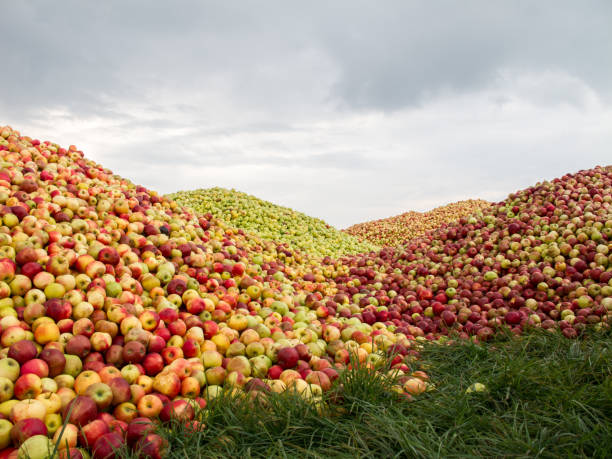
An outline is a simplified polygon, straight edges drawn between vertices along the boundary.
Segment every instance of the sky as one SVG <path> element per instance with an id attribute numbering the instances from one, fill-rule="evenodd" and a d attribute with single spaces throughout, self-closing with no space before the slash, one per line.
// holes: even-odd
<path id="1" fill-rule="evenodd" d="M 323 219 L 339 228 L 412 210 L 422 211 L 462 199 L 503 200 L 509 193 L 564 174 L 612 162 L 612 2 L 606 0 L 474 1 L 264 1 L 121 1 L 89 2 L 12 1 L 2 4 L 2 70 L 0 74 L 0 124 L 7 124 L 32 137 L 80 147 L 86 156 L 134 182 L 163 193 L 216 186 L 234 188 Z"/>

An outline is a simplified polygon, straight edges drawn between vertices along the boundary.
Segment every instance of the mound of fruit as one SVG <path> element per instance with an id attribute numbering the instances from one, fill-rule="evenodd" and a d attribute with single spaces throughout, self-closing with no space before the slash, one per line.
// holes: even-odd
<path id="1" fill-rule="evenodd" d="M 405 335 L 394 334 L 391 326 L 363 324 L 358 318 L 336 319 L 333 282 L 322 282 L 343 271 L 320 265 L 308 273 L 289 248 L 229 227 L 209 214 L 197 215 L 181 208 L 177 203 L 119 177 L 84 157 L 81 151 L 25 137 L 7 126 L 0 129 L 0 457 L 46 458 L 54 448 L 64 457 L 81 458 L 92 452 L 95 459 L 114 457 L 113 448 L 126 442 L 142 457 L 162 457 L 165 447 L 161 438 L 151 431 L 151 421 L 178 419 L 199 428 L 193 414 L 225 391 L 272 392 L 294 391 L 317 403 L 353 355 L 366 365 L 376 365 L 393 346 L 400 353 L 394 367 L 407 372 L 411 344 Z M 417 393 L 425 388 L 405 374 L 396 390 Z"/>
<path id="2" fill-rule="evenodd" d="M 233 226 L 256 234 L 264 239 L 287 243 L 292 248 L 317 257 L 329 256 L 336 257 L 344 255 L 368 252 L 377 249 L 376 245 L 366 241 L 362 242 L 353 236 L 343 233 L 321 220 L 238 191 L 219 188 L 211 188 L 171 194 L 169 198 L 200 213 L 209 213 Z"/>
<path id="3" fill-rule="evenodd" d="M 596 328 L 608 327 L 612 316 L 612 170 L 599 167 L 569 175 L 511 194 L 507 200 L 430 232 L 399 247 L 387 247 L 378 252 L 334 258 L 304 259 L 290 247 L 229 226 L 209 213 L 198 214 L 125 179 L 85 158 L 80 150 L 28 138 L 7 127 L 0 127 L 0 458 L 47 458 L 51 450 L 59 450 L 60 457 L 81 458 L 92 452 L 95 459 L 115 457 L 113 449 L 126 444 L 140 457 L 163 457 L 167 447 L 152 425 L 174 419 L 196 430 L 207 428 L 193 418 L 224 392 L 254 395 L 290 391 L 320 405 L 353 358 L 372 369 L 388 361 L 399 378 L 392 389 L 407 398 L 427 390 L 427 375 L 413 370 L 420 339 L 448 340 L 447 335 L 484 341 L 504 327 L 517 334 L 530 327 L 561 331 L 569 338 L 576 338 L 590 323 Z"/>
<path id="4" fill-rule="evenodd" d="M 350 257 L 341 260 L 342 267 L 350 266 L 347 275 L 336 276 L 334 282 L 346 305 L 337 311 L 343 316 L 356 316 L 367 323 L 392 321 L 398 328 L 394 331 L 432 339 L 450 328 L 464 337 L 474 335 L 485 341 L 501 326 L 508 326 L 519 335 L 525 327 L 540 327 L 551 330 L 560 329 L 566 337 L 576 337 L 589 324 L 606 328 L 612 318 L 612 172 L 610 168 L 595 167 L 546 182 L 512 194 L 503 202 L 484 208 L 482 212 L 441 227 L 400 247 L 385 247 L 379 254 Z"/>
<path id="5" fill-rule="evenodd" d="M 360 240 L 369 242 L 380 246 L 396 246 L 423 235 L 428 231 L 438 228 L 442 225 L 457 221 L 462 217 L 466 217 L 479 212 L 492 204 L 483 200 L 465 200 L 439 207 L 427 212 L 419 212 L 411 211 L 392 217 L 357 224 L 343 230 L 345 232 L 356 237 Z"/>

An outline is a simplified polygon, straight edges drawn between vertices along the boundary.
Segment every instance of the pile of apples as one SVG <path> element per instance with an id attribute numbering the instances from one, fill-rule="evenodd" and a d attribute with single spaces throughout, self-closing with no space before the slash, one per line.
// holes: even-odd
<path id="1" fill-rule="evenodd" d="M 161 458 L 168 447 L 154 429 L 155 423 L 177 418 L 194 429 L 206 428 L 195 420 L 195 413 L 225 391 L 256 395 L 290 390 L 317 404 L 353 358 L 376 369 L 392 352 L 394 376 L 400 376 L 394 390 L 408 398 L 427 389 L 426 374 L 410 371 L 418 350 L 405 334 L 395 332 L 393 324 L 366 323 L 357 317 L 339 317 L 337 308 L 349 298 L 339 293 L 332 278 L 349 272 L 335 259 L 309 267 L 288 246 L 263 239 L 230 226 L 210 213 L 196 214 L 173 201 L 122 178 L 86 158 L 74 145 L 68 148 L 26 137 L 9 127 L 0 127 L 0 458 L 45 458 L 56 448 L 62 458 L 114 458 L 113 449 L 126 443 L 142 457 Z"/>
<path id="2" fill-rule="evenodd" d="M 348 299 L 337 311 L 342 316 L 355 317 L 367 323 L 394 323 L 396 332 L 433 339 L 451 333 L 486 341 L 502 327 L 508 327 L 517 334 L 530 327 L 561 331 L 567 338 L 575 338 L 589 325 L 599 328 L 608 327 L 612 317 L 612 167 L 597 167 L 551 180 L 509 195 L 506 200 L 483 209 L 481 213 L 461 218 L 458 222 L 447 224 L 399 247 L 386 247 L 376 254 L 342 258 L 343 274 L 334 278 L 335 288 Z"/>
<path id="3" fill-rule="evenodd" d="M 231 190 L 215 187 L 171 194 L 167 197 L 198 212 L 204 213 L 208 212 L 235 227 L 243 229 L 264 239 L 276 241 L 286 244 L 293 249 L 318 258 L 326 256 L 336 257 L 373 251 L 379 249 L 377 245 L 366 240 L 362 241 L 352 235 L 339 231 L 322 220 L 311 217 L 286 207 L 280 206 L 233 189 Z"/>
<path id="4" fill-rule="evenodd" d="M 360 240 L 369 242 L 381 246 L 397 246 L 415 238 L 423 236 L 426 232 L 436 229 L 442 225 L 457 221 L 461 218 L 477 214 L 492 204 L 483 200 L 465 200 L 438 207 L 428 212 L 419 212 L 411 211 L 392 217 L 357 224 L 343 230 L 345 232 L 356 237 Z"/>
<path id="5" fill-rule="evenodd" d="M 289 213 L 279 218 L 267 205 L 235 206 L 254 216 L 238 222 L 248 227 L 255 219 L 275 226 L 272 238 L 262 237 L 213 215 L 232 200 L 219 191 L 219 204 L 182 201 L 187 207 L 124 179 L 88 159 L 74 145 L 68 148 L 23 136 L 8 126 L 0 129 L 0 458 L 46 458 L 54 448 L 65 458 L 112 458 L 116 447 L 127 444 L 141 457 L 162 458 L 168 447 L 154 427 L 173 418 L 196 430 L 207 428 L 195 416 L 226 391 L 250 397 L 293 390 L 325 411 L 326 392 L 340 390 L 335 382 L 344 368 L 358 363 L 395 376 L 393 391 L 408 400 L 432 387 L 425 372 L 414 370 L 421 340 L 449 341 L 449 336 L 484 341 L 505 327 L 518 334 L 531 327 L 560 331 L 569 338 L 577 338 L 587 326 L 607 328 L 612 317 L 612 168 L 597 167 L 536 185 L 451 223 L 439 221 L 439 227 L 399 246 L 334 258 L 327 253 L 346 253 L 351 246 L 338 241 L 339 252 L 328 252 L 331 236 L 314 223 Z M 277 236 L 301 224 L 310 225 L 311 241 L 300 251 Z M 328 241 L 314 257 L 312 247 L 322 239 Z"/>

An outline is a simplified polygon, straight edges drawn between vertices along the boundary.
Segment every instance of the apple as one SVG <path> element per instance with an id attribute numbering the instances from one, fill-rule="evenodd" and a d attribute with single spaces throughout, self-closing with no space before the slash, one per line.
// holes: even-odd
<path id="1" fill-rule="evenodd" d="M 123 346 L 116 344 L 112 344 L 105 354 L 105 358 L 106 362 L 117 367 L 122 367 L 124 362 L 123 359 Z"/>
<path id="2" fill-rule="evenodd" d="M 154 376 L 161 372 L 164 367 L 164 361 L 161 355 L 157 353 L 148 353 L 142 361 L 143 368 L 145 369 L 146 374 L 150 376 Z"/>
<path id="3" fill-rule="evenodd" d="M 58 341 L 60 337 L 60 331 L 58 325 L 52 322 L 44 322 L 37 327 L 34 331 L 34 337 L 37 343 L 44 345 L 51 342 Z"/>
<path id="4" fill-rule="evenodd" d="M 20 400 L 29 399 L 33 399 L 42 392 L 42 382 L 40 377 L 33 373 L 29 373 L 19 377 L 15 382 L 13 389 L 15 397 Z"/>
<path id="5" fill-rule="evenodd" d="M 116 407 L 113 413 L 116 418 L 124 422 L 129 423 L 138 416 L 138 412 L 136 406 L 132 403 L 128 402 L 124 402 Z"/>
<path id="6" fill-rule="evenodd" d="M 94 419 L 94 420 L 85 425 L 82 426 L 79 437 L 79 443 L 83 446 L 87 448 L 91 448 L 95 444 L 97 439 L 106 434 L 109 433 L 109 428 L 107 424 L 102 420 L 98 419 Z"/>
<path id="7" fill-rule="evenodd" d="M 91 349 L 91 345 L 90 341 L 88 337 L 80 334 L 69 339 L 69 340 L 66 344 L 65 353 L 76 356 L 82 359 L 88 355 Z"/>
<path id="8" fill-rule="evenodd" d="M 85 395 L 87 388 L 92 385 L 96 383 L 100 383 L 101 379 L 98 373 L 90 370 L 86 370 L 79 374 L 75 379 L 74 390 L 79 395 Z"/>
<path id="9" fill-rule="evenodd" d="M 124 366 L 121 370 L 122 377 L 131 384 L 134 383 L 141 374 L 140 369 L 136 364 L 129 364 Z"/>
<path id="10" fill-rule="evenodd" d="M 164 406 L 159 414 L 160 418 L 163 422 L 167 422 L 171 419 L 176 419 L 181 421 L 185 421 L 192 420 L 195 414 L 194 408 L 190 403 L 185 400 L 178 399 L 172 401 Z"/>
<path id="11" fill-rule="evenodd" d="M 31 418 L 35 418 L 43 420 L 46 414 L 46 407 L 42 402 L 32 399 L 26 399 L 28 400 L 23 400 L 16 403 L 12 406 L 10 416 L 11 420 L 15 423 L 21 420 Z"/>
<path id="12" fill-rule="evenodd" d="M 24 329 L 17 325 L 9 326 L 2 332 L 0 339 L 0 344 L 4 347 L 9 347 L 13 344 L 19 341 L 26 339 L 26 333 Z M 5 329 L 5 326 L 1 327 Z"/>
<path id="13" fill-rule="evenodd" d="M 181 385 L 180 379 L 176 374 L 171 372 L 161 373 L 155 376 L 153 384 L 153 388 L 160 393 L 167 396 L 171 399 L 175 398 L 179 394 Z"/>
<path id="14" fill-rule="evenodd" d="M 69 354 L 64 354 L 65 362 L 63 373 L 74 377 L 78 376 L 81 372 L 83 365 L 81 360 L 78 356 Z"/>
<path id="15" fill-rule="evenodd" d="M 110 388 L 113 394 L 113 398 L 112 405 L 118 405 L 129 401 L 131 397 L 131 393 L 130 386 L 129 382 L 122 377 L 118 377 L 110 380 L 106 383 Z"/>
<path id="16" fill-rule="evenodd" d="M 110 387 L 106 384 L 102 382 L 98 382 L 86 387 L 85 395 L 93 399 L 97 406 L 99 411 L 103 411 L 113 403 L 114 395 Z"/>
<path id="17" fill-rule="evenodd" d="M 13 427 L 12 423 L 6 419 L 0 419 L 0 452 L 6 448 L 10 445 L 11 441 L 10 435 Z"/>
<path id="18" fill-rule="evenodd" d="M 112 344 L 112 338 L 110 334 L 101 332 L 94 332 L 91 337 L 90 341 L 92 348 L 95 352 L 103 352 L 109 349 Z"/>
<path id="19" fill-rule="evenodd" d="M 62 415 L 63 418 L 74 424 L 78 427 L 83 427 L 95 419 L 98 413 L 96 404 L 91 397 L 79 395 L 71 401 L 64 409 Z"/>
<path id="20" fill-rule="evenodd" d="M 26 440 L 19 448 L 18 456 L 19 458 L 38 459 L 46 459 L 50 457 L 53 450 L 53 444 L 49 438 L 45 435 L 34 435 Z"/>
<path id="21" fill-rule="evenodd" d="M 93 450 L 93 459 L 111 459 L 117 456 L 117 451 L 122 447 L 123 443 L 123 439 L 121 435 L 115 432 L 110 432 L 98 438 L 94 445 Z"/>
<path id="22" fill-rule="evenodd" d="M 55 392 L 43 392 L 36 397 L 36 400 L 41 401 L 45 405 L 47 414 L 52 414 L 56 413 L 60 411 L 62 407 L 62 402 L 60 396 Z"/>
<path id="23" fill-rule="evenodd" d="M 0 377 L 0 403 L 12 399 L 14 392 L 14 386 L 13 382 L 9 379 L 4 377 Z"/>
<path id="24" fill-rule="evenodd" d="M 113 378 L 121 377 L 121 371 L 116 368 L 112 366 L 108 365 L 107 365 L 98 372 L 99 375 L 101 379 L 101 382 L 108 384 L 110 380 L 115 379 Z"/>
<path id="25" fill-rule="evenodd" d="M 47 429 L 49 435 L 53 435 L 56 431 L 62 427 L 62 419 L 60 413 L 48 413 L 45 417 L 44 422 Z"/>
<path id="26" fill-rule="evenodd" d="M 151 394 L 146 394 L 138 400 L 137 408 L 140 416 L 148 418 L 153 418 L 159 415 L 159 414 L 163 408 L 163 404 L 159 397 L 155 395 Z"/>
<path id="27" fill-rule="evenodd" d="M 73 324 L 73 328 L 72 332 L 75 337 L 82 335 L 87 338 L 91 338 L 91 337 L 95 331 L 95 326 L 93 322 L 88 318 L 80 318 Z M 93 318 L 93 313 L 91 317 Z"/>
<path id="28" fill-rule="evenodd" d="M 298 351 L 294 348 L 290 347 L 286 347 L 279 349 L 277 356 L 278 365 L 284 369 L 290 369 L 296 366 L 299 359 L 299 355 Z"/>
<path id="29" fill-rule="evenodd" d="M 79 430 L 77 426 L 71 423 L 67 423 L 63 428 L 56 431 L 53 437 L 53 442 L 58 445 L 58 449 L 66 449 L 75 448 L 78 440 Z"/>
<path id="30" fill-rule="evenodd" d="M 146 355 L 146 348 L 141 342 L 135 341 L 131 341 L 126 344 L 123 348 L 123 360 L 128 363 L 140 363 Z"/>
<path id="31" fill-rule="evenodd" d="M 47 364 L 44 360 L 40 359 L 31 359 L 23 364 L 21 367 L 21 375 L 23 375 L 31 373 L 36 375 L 41 378 L 46 378 L 49 374 L 49 368 Z"/>
<path id="32" fill-rule="evenodd" d="M 63 319 L 67 319 L 71 318 L 72 313 L 73 309 L 71 303 L 66 300 L 60 298 L 63 294 L 60 297 L 47 300 L 44 304 L 46 311 L 46 315 L 52 318 L 56 323 Z M 51 284 L 45 288 L 46 291 L 48 289 L 55 284 Z"/>
<path id="33" fill-rule="evenodd" d="M 142 456 L 151 459 L 161 459 L 166 456 L 168 448 L 167 444 L 164 439 L 160 436 L 153 433 L 149 433 L 139 440 L 136 444 L 135 448 L 141 452 Z"/>
<path id="34" fill-rule="evenodd" d="M 0 377 L 4 377 L 14 382 L 15 382 L 19 376 L 20 372 L 20 365 L 15 359 L 11 358 L 2 358 L 0 361 Z"/>
<path id="35" fill-rule="evenodd" d="M 129 446 L 132 447 L 143 437 L 155 430 L 155 427 L 152 421 L 147 417 L 138 417 L 131 421 L 128 425 L 126 435 L 126 440 Z"/>
<path id="36" fill-rule="evenodd" d="M 24 419 L 17 422 L 13 427 L 10 434 L 13 444 L 20 445 L 27 439 L 35 435 L 47 435 L 48 431 L 46 425 L 42 420 L 34 418 Z"/>
<path id="37" fill-rule="evenodd" d="M 150 338 L 148 345 L 148 352 L 151 353 L 161 353 L 161 352 L 166 346 L 166 342 L 162 337 L 158 335 L 155 335 Z"/>
<path id="38" fill-rule="evenodd" d="M 32 341 L 28 340 L 22 340 L 11 345 L 8 352 L 8 357 L 14 359 L 21 365 L 30 360 L 35 358 L 38 353 L 38 351 L 35 345 Z"/>

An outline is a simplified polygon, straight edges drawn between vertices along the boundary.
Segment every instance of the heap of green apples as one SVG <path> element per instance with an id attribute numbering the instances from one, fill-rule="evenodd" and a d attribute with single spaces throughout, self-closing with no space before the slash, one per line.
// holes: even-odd
<path id="1" fill-rule="evenodd" d="M 411 211 L 392 217 L 357 224 L 343 230 L 345 232 L 356 237 L 362 241 L 367 241 L 380 246 L 396 246 L 421 236 L 427 232 L 438 228 L 442 225 L 458 221 L 461 217 L 467 217 L 473 214 L 482 215 L 482 210 L 490 206 L 489 202 L 482 200 L 465 200 L 438 207 L 428 212 L 417 212 Z"/>
<path id="2" fill-rule="evenodd" d="M 220 188 L 211 188 L 184 192 L 173 193 L 168 197 L 201 213 L 210 213 L 237 228 L 241 228 L 258 235 L 262 238 L 286 243 L 290 247 L 317 257 L 329 256 L 333 257 L 368 252 L 378 248 L 375 244 L 365 241 L 361 242 L 357 238 L 336 229 L 319 219 L 311 217 L 291 209 L 271 203 L 239 191 Z"/>
<path id="3" fill-rule="evenodd" d="M 81 458 L 91 453 L 96 459 L 114 457 L 113 448 L 126 443 L 142 457 L 162 458 L 168 447 L 152 429 L 153 423 L 178 418 L 195 429 L 206 428 L 194 420 L 195 412 L 226 390 L 255 395 L 291 390 L 318 404 L 352 356 L 375 369 L 393 351 L 393 368 L 401 376 L 395 390 L 405 395 L 422 393 L 427 387 L 425 374 L 409 371 L 417 351 L 405 334 L 395 333 L 393 323 L 366 323 L 358 318 L 338 315 L 339 307 L 350 303 L 348 295 L 339 294 L 333 278 L 346 272 L 343 262 L 326 257 L 320 264 L 305 263 L 291 248 L 226 225 L 209 213 L 197 214 L 86 159 L 74 145 L 67 148 L 23 136 L 9 127 L 0 127 L 0 458 L 47 458 L 51 449 L 59 449 L 60 457 Z"/>

